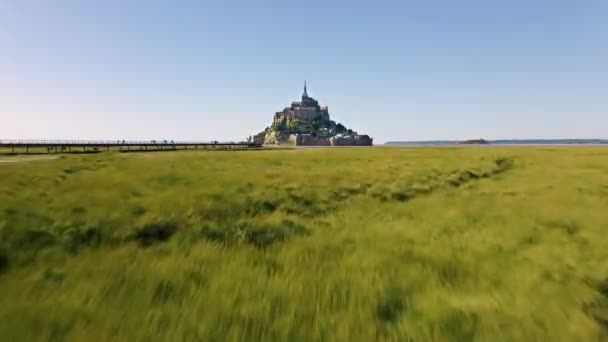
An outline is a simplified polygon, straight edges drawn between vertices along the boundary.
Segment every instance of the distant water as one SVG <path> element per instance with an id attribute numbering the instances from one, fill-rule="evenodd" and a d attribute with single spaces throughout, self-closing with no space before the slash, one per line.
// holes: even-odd
<path id="1" fill-rule="evenodd" d="M 599 144 L 608 144 L 608 139 L 513 139 L 509 140 L 487 140 L 488 144 L 503 145 L 559 145 L 582 144 L 596 145 Z M 444 140 L 432 140 L 430 141 L 394 141 L 386 142 L 385 145 L 400 146 L 406 145 L 421 146 L 445 146 L 456 145 L 460 141 Z"/>

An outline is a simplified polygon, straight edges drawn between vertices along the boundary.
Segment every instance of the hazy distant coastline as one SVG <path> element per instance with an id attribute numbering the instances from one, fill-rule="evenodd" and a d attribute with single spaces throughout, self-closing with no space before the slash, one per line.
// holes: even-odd
<path id="1" fill-rule="evenodd" d="M 576 144 L 608 144 L 608 139 L 508 139 L 504 140 L 487 140 L 488 144 L 505 145 L 553 145 Z M 427 141 L 390 141 L 385 143 L 385 145 L 399 146 L 402 145 L 414 145 L 418 146 L 431 145 L 435 146 L 442 145 L 456 145 L 461 141 L 451 140 L 431 140 Z"/>

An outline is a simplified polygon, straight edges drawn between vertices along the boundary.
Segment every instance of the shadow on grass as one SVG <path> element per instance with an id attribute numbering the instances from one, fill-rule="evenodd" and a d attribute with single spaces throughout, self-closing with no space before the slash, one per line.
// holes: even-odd
<path id="1" fill-rule="evenodd" d="M 153 245 L 157 243 L 163 242 L 168 240 L 177 230 L 177 224 L 170 222 L 156 222 L 144 226 L 136 230 L 130 237 L 130 239 L 134 240 L 141 246 L 145 247 Z"/>
<path id="2" fill-rule="evenodd" d="M 6 270 L 8 269 L 9 263 L 8 253 L 6 250 L 6 249 L 0 247 L 0 276 Z"/>
<path id="3" fill-rule="evenodd" d="M 407 308 L 408 303 L 406 293 L 400 289 L 395 287 L 393 287 L 386 290 L 381 295 L 378 301 L 376 309 L 376 316 L 382 323 L 391 324 L 399 320 L 401 316 Z"/>
<path id="4" fill-rule="evenodd" d="M 594 287 L 598 294 L 598 298 L 584 307 L 584 311 L 592 318 L 596 321 L 600 328 L 602 333 L 603 338 L 608 338 L 608 279 L 604 279 L 604 280 L 597 282 Z"/>

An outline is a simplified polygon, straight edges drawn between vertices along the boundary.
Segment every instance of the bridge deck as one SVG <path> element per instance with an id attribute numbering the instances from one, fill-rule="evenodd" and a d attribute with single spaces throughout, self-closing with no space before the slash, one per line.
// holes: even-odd
<path id="1" fill-rule="evenodd" d="M 92 153 L 106 150 L 133 151 L 149 151 L 170 150 L 193 149 L 249 149 L 262 147 L 262 144 L 246 142 L 219 142 L 215 141 L 209 142 L 185 141 L 127 141 L 123 140 L 109 141 L 79 140 L 0 140 L 0 153 L 69 153 L 84 152 Z"/>

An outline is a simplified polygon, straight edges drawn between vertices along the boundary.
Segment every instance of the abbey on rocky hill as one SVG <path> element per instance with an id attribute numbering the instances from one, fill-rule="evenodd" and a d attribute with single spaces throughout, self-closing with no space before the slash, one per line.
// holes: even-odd
<path id="1" fill-rule="evenodd" d="M 314 98 L 308 96 L 306 82 L 305 81 L 301 102 L 292 102 L 291 106 L 287 107 L 280 112 L 275 113 L 272 125 L 253 137 L 254 142 L 270 145 L 320 146 L 368 146 L 372 145 L 372 139 L 367 135 L 361 135 L 345 126 L 330 119 L 328 108 L 320 106 Z"/>

